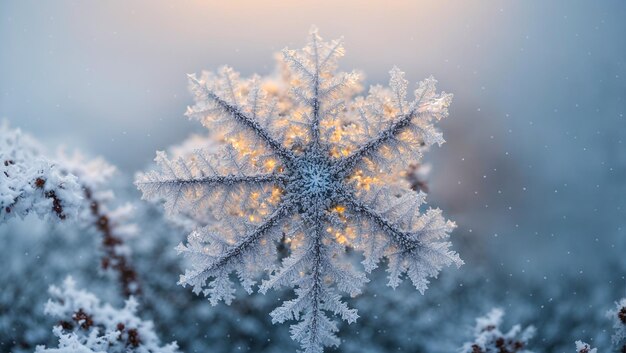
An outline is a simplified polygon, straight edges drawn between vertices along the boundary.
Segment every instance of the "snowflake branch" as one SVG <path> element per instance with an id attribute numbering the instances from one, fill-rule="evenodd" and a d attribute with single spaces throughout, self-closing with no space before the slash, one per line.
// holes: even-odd
<path id="1" fill-rule="evenodd" d="M 306 270 L 306 276 L 298 275 L 291 279 L 283 278 L 283 285 L 297 285 L 296 298 L 286 302 L 271 313 L 272 321 L 281 323 L 293 319 L 301 321 L 291 326 L 292 337 L 301 343 L 304 352 L 321 352 L 321 347 L 328 346 L 337 346 L 339 341 L 335 334 L 337 327 L 326 315 L 324 311 L 331 311 L 342 316 L 342 318 L 350 323 L 357 319 L 356 310 L 350 309 L 340 301 L 340 296 L 331 296 L 328 291 L 329 259 L 323 241 L 324 224 L 319 216 L 313 222 L 311 233 L 307 235 L 310 241 L 305 252 L 301 254 L 310 264 L 310 271 Z M 283 268 L 281 274 L 290 276 L 289 272 L 297 269 L 289 268 Z M 265 286 L 277 284 L 266 283 Z"/>
<path id="2" fill-rule="evenodd" d="M 216 260 L 200 271 L 193 274 L 181 276 L 180 283 L 189 283 L 200 276 L 206 275 L 211 272 L 222 268 L 235 259 L 240 257 L 251 246 L 257 242 L 284 218 L 289 212 L 293 204 L 288 202 L 283 203 L 267 218 L 257 228 L 235 244 Z"/>
<path id="3" fill-rule="evenodd" d="M 196 78 L 192 75 L 188 76 L 204 93 L 207 97 L 212 100 L 222 109 L 234 118 L 234 119 L 250 129 L 262 140 L 285 162 L 292 162 L 294 158 L 293 152 L 286 148 L 270 135 L 268 131 L 262 127 L 258 121 L 246 115 L 237 107 L 230 104 L 205 86 Z"/>
<path id="4" fill-rule="evenodd" d="M 310 340 L 309 345 L 313 347 L 318 346 L 318 321 L 321 313 L 320 304 L 320 296 L 322 276 L 320 267 L 322 262 L 321 255 L 322 239 L 321 241 L 322 223 L 320 220 L 316 225 L 315 230 L 315 239 L 313 251 L 314 251 L 314 266 L 312 270 L 313 284 L 311 291 L 312 297 L 311 296 L 312 306 L 312 315 L 310 327 Z"/>
<path id="5" fill-rule="evenodd" d="M 194 177 L 189 173 L 179 173 L 166 164 L 162 168 L 170 171 L 164 175 L 154 172 L 147 173 L 142 175 L 135 181 L 135 185 L 143 192 L 144 199 L 165 199 L 166 203 L 166 208 L 171 211 L 178 211 L 179 201 L 191 198 L 184 191 L 199 188 L 204 188 L 206 194 L 213 189 L 227 188 L 240 185 L 252 187 L 268 183 L 281 184 L 287 181 L 287 176 L 273 173 L 269 174 L 261 174 L 245 175 L 239 174 L 219 175 L 215 175 L 203 177 Z"/>
<path id="6" fill-rule="evenodd" d="M 311 127 L 311 132 L 313 143 L 315 145 L 319 144 L 320 138 L 320 106 L 319 97 L 320 75 L 320 66 L 318 49 L 317 38 L 316 39 L 317 34 L 313 31 L 312 36 L 313 45 L 315 64 L 315 71 L 313 79 L 313 95 L 312 99 L 311 106 L 313 113 L 313 119 Z"/>
<path id="7" fill-rule="evenodd" d="M 382 145 L 395 137 L 405 128 L 409 125 L 412 119 L 416 116 L 417 110 L 414 109 L 407 113 L 408 114 L 401 115 L 386 129 L 380 132 L 375 138 L 371 139 L 361 147 L 348 156 L 344 158 L 338 163 L 338 167 L 341 173 L 346 174 L 361 160 L 365 157 L 370 155 L 379 149 Z"/>
<path id="8" fill-rule="evenodd" d="M 135 183 L 139 186 L 147 186 L 159 188 L 163 186 L 179 186 L 181 187 L 193 185 L 198 185 L 213 186 L 211 185 L 229 186 L 237 184 L 247 184 L 270 183 L 280 183 L 288 180 L 287 176 L 279 174 L 267 174 L 245 175 L 220 175 L 198 178 L 192 178 L 186 179 L 182 178 L 168 179 L 163 180 L 159 179 L 151 179 L 143 181 L 138 181 Z"/>
<path id="9" fill-rule="evenodd" d="M 409 234 L 405 232 L 367 205 L 359 201 L 352 195 L 346 195 L 344 201 L 352 210 L 366 217 L 372 221 L 391 237 L 394 242 L 401 247 L 403 251 L 409 252 L 420 246 L 419 242 L 411 238 Z"/>

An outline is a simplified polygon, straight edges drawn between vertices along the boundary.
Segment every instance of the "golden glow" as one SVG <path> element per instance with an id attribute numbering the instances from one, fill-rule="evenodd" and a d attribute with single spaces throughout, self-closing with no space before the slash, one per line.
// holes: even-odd
<path id="1" fill-rule="evenodd" d="M 353 241 L 356 239 L 357 234 L 354 228 L 352 227 L 345 227 L 341 232 L 336 230 L 333 234 L 331 229 L 330 234 L 331 232 L 334 236 L 336 240 L 339 244 L 351 246 Z"/>
<path id="2" fill-rule="evenodd" d="M 256 147 L 253 151 L 250 147 L 245 136 L 240 135 L 235 138 L 228 138 L 227 141 L 238 153 L 241 156 L 246 156 L 248 155 L 252 157 L 256 157 L 260 154 L 260 150 Z"/>
<path id="3" fill-rule="evenodd" d="M 271 204 L 275 204 L 279 202 L 281 198 L 282 194 L 282 190 L 281 189 L 277 187 L 273 187 L 269 201 Z"/>
<path id="4" fill-rule="evenodd" d="M 333 208 L 333 210 L 341 214 L 342 213 L 345 211 L 345 206 L 338 205 Z"/>
<path id="5" fill-rule="evenodd" d="M 361 189 L 369 191 L 372 185 L 381 184 L 381 180 L 377 177 L 369 176 L 365 176 L 362 170 L 358 170 L 350 179 L 356 182 L 356 186 Z"/>
<path id="6" fill-rule="evenodd" d="M 269 159 L 264 163 L 267 171 L 273 171 L 277 164 L 277 162 L 273 159 Z"/>

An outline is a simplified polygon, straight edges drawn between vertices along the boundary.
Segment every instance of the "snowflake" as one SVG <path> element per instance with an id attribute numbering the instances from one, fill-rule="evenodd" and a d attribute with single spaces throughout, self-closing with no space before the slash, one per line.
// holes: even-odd
<path id="1" fill-rule="evenodd" d="M 349 323 L 357 320 L 357 312 L 343 301 L 342 294 L 358 295 L 370 272 L 386 257 L 388 263 L 389 285 L 395 288 L 406 274 L 421 293 L 427 288 L 428 278 L 436 276 L 444 266 L 463 263 L 446 240 L 455 225 L 444 219 L 439 209 L 425 209 L 425 193 L 412 191 L 406 177 L 408 166 L 419 161 L 426 147 L 444 142 L 433 123 L 447 116 L 452 95 L 435 91 L 435 80 L 430 78 L 418 84 L 413 101 L 407 101 L 407 82 L 399 68 L 391 70 L 390 88 L 373 86 L 367 95 L 360 95 L 361 85 L 359 73 L 337 72 L 337 60 L 344 55 L 342 40 L 324 42 L 313 28 L 308 46 L 301 50 L 283 50 L 277 73 L 265 78 L 256 76 L 244 81 L 231 68 L 223 68 L 217 74 L 205 73 L 199 78 L 190 74 L 190 84 L 196 103 L 188 109 L 187 115 L 202 122 L 222 147 L 213 154 L 199 149 L 191 157 L 169 160 L 162 151 L 155 159 L 161 169 L 138 176 L 136 183 L 146 199 L 165 200 L 166 209 L 194 219 L 198 226 L 178 248 L 193 266 L 181 276 L 180 282 L 207 296 L 213 305 L 222 300 L 229 304 L 234 297 L 234 273 L 245 290 L 251 293 L 262 273 L 270 274 L 259 286 L 260 293 L 285 286 L 295 288 L 295 298 L 285 302 L 271 313 L 274 322 L 300 320 L 291 327 L 292 338 L 300 342 L 305 352 L 321 352 L 324 346 L 338 346 L 337 325 L 328 314 L 333 313 Z M 349 249 L 363 254 L 362 264 L 356 262 Z M 277 251 L 277 247 L 287 247 L 287 252 Z"/>

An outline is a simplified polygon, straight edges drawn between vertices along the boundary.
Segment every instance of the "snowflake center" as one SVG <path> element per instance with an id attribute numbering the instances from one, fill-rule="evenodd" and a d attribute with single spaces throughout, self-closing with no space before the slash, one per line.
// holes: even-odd
<path id="1" fill-rule="evenodd" d="M 305 186 L 309 193 L 316 194 L 320 194 L 326 192 L 329 187 L 331 183 L 331 175 L 328 170 L 324 169 L 317 168 L 317 166 L 307 166 L 307 167 L 302 174 Z"/>
<path id="2" fill-rule="evenodd" d="M 337 181 L 332 170 L 332 166 L 326 158 L 320 157 L 303 157 L 300 162 L 293 180 L 293 184 L 299 196 L 311 198 L 315 200 L 326 199 L 330 199 L 334 190 L 337 185 Z"/>

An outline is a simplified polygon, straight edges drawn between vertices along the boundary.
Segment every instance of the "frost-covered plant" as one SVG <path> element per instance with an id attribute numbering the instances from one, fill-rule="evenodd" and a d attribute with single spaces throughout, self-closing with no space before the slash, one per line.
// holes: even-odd
<path id="1" fill-rule="evenodd" d="M 137 316 L 138 302 L 132 297 L 126 300 L 125 306 L 121 309 L 116 309 L 108 304 L 104 304 L 93 294 L 86 291 L 77 289 L 74 281 L 69 276 L 60 288 L 52 286 L 49 291 L 52 297 L 45 306 L 45 313 L 59 320 L 53 331 L 60 341 L 57 348 L 47 348 L 43 346 L 37 346 L 36 353 L 67 353 L 84 352 L 128 353 L 132 352 L 141 353 L 170 353 L 179 352 L 175 342 L 162 347 L 157 335 L 154 331 L 152 322 L 143 320 Z"/>
<path id="2" fill-rule="evenodd" d="M 24 134 L 18 129 L 10 129 L 6 123 L 0 126 L 0 199 L 0 224 L 17 215 L 22 218 L 32 213 L 42 218 L 64 220 L 71 217 L 81 227 L 92 228 L 102 236 L 102 246 L 104 253 L 101 266 L 105 269 L 113 269 L 118 275 L 123 291 L 127 296 L 139 292 L 136 276 L 129 260 L 130 249 L 124 245 L 124 240 L 136 232 L 136 227 L 129 221 L 132 215 L 130 206 L 111 207 L 114 200 L 109 184 L 116 169 L 101 158 L 88 160 L 78 153 L 67 155 L 61 151 L 53 156 L 43 154 L 44 148 L 30 136 Z"/>
<path id="3" fill-rule="evenodd" d="M 217 155 L 198 150 L 193 158 L 169 160 L 163 152 L 156 153 L 160 170 L 140 175 L 136 183 L 146 199 L 165 199 L 167 211 L 194 215 L 197 220 L 213 216 L 220 221 L 197 229 L 189 235 L 187 245 L 179 245 L 179 251 L 191 260 L 192 267 L 180 279 L 180 284 L 192 286 L 196 293 L 203 292 L 213 304 L 232 301 L 235 290 L 231 275 L 234 271 L 245 290 L 251 293 L 260 274 L 270 272 L 270 277 L 262 282 L 259 290 L 264 293 L 271 288 L 295 287 L 296 297 L 270 313 L 274 321 L 300 320 L 291 329 L 292 336 L 308 352 L 320 352 L 324 346 L 338 346 L 337 325 L 326 313 L 333 313 L 349 323 L 355 321 L 359 315 L 342 300 L 342 293 L 357 295 L 368 278 L 345 253 L 346 249 L 355 249 L 364 254 L 364 272 L 371 272 L 384 257 L 388 260 L 389 286 L 397 287 L 405 273 L 421 293 L 427 288 L 428 278 L 436 276 L 443 266 L 463 263 L 445 240 L 454 227 L 454 223 L 445 220 L 438 209 L 423 210 L 426 194 L 413 192 L 403 176 L 408 164 L 419 161 L 423 147 L 445 142 L 432 123 L 446 116 L 452 95 L 435 93 L 435 79 L 429 78 L 418 85 L 413 100 L 407 101 L 407 82 L 399 68 L 391 70 L 390 88 L 372 87 L 366 96 L 356 96 L 360 86 L 357 73 L 336 72 L 337 61 L 345 53 L 341 41 L 324 42 L 312 29 L 309 44 L 302 50 L 283 50 L 282 61 L 288 70 L 278 85 L 255 76 L 243 81 L 231 68 L 222 68 L 219 73 L 189 77 L 196 103 L 186 114 L 200 121 L 225 143 Z M 288 255 L 277 266 L 277 243 L 282 241 L 289 246 Z"/>
<path id="4" fill-rule="evenodd" d="M 407 172 L 407 180 L 409 181 L 411 189 L 415 191 L 421 191 L 426 193 L 429 191 L 427 181 L 431 168 L 431 164 L 419 164 L 417 163 L 409 165 Z"/>
<path id="5" fill-rule="evenodd" d="M 597 353 L 597 348 L 590 348 L 592 347 L 588 344 L 579 340 L 575 342 L 576 348 L 576 352 L 579 353 Z"/>
<path id="6" fill-rule="evenodd" d="M 33 213 L 43 218 L 58 219 L 62 220 L 77 215 L 82 199 L 82 190 L 75 176 L 64 172 L 59 165 L 42 154 L 42 148 L 31 138 L 22 134 L 20 130 L 9 128 L 8 124 L 0 124 L 0 224 L 15 216 L 24 217 L 29 214 Z"/>
<path id="7" fill-rule="evenodd" d="M 54 322 L 44 314 L 42 309 L 48 298 L 47 290 L 50 284 L 59 283 L 70 273 L 82 283 L 88 283 L 91 290 L 110 300 L 111 293 L 115 299 L 117 288 L 108 281 L 102 281 L 102 276 L 98 276 L 99 263 L 98 238 L 90 236 L 72 222 L 52 222 L 39 219 L 34 213 L 22 220 L 15 218 L 0 226 L 0 240 L 3 244 L 0 248 L 0 308 L 0 352 L 23 353 L 27 352 L 32 353 L 36 345 L 52 343 L 50 329 Z"/>
<path id="8" fill-rule="evenodd" d="M 36 326 L 46 322 L 39 314 L 48 285 L 72 273 L 80 277 L 93 278 L 97 273 L 98 264 L 92 260 L 103 255 L 101 267 L 113 269 L 117 273 L 125 296 L 137 293 L 136 277 L 129 260 L 130 250 L 124 243 L 135 230 L 134 225 L 129 224 L 130 206 L 112 207 L 115 202 L 110 184 L 115 168 L 100 159 L 87 160 L 76 153 L 70 156 L 60 153 L 50 154 L 33 138 L 17 129 L 12 129 L 6 124 L 0 126 L 0 206 L 0 235 L 4 245 L 0 254 L 3 270 L 0 280 L 2 291 L 0 298 L 0 350 L 9 349 L 13 352 L 32 351 L 34 345 L 46 342 L 49 331 Z M 99 254 L 98 245 L 89 239 L 89 235 L 96 235 L 102 245 L 103 254 Z M 102 286 L 92 286 L 99 294 L 104 292 Z M 55 220 L 66 220 L 70 222 L 49 222 Z"/>
<path id="9" fill-rule="evenodd" d="M 612 338 L 613 347 L 621 352 L 626 352 L 626 298 L 620 299 L 620 301 L 616 303 L 616 307 L 614 310 L 610 310 L 607 315 L 613 322 L 614 334 Z"/>
<path id="10" fill-rule="evenodd" d="M 502 322 L 504 311 L 500 309 L 492 309 L 486 316 L 476 319 L 476 324 L 474 330 L 474 337 L 473 341 L 465 343 L 460 351 L 463 353 L 532 353 L 532 351 L 526 349 L 528 341 L 534 336 L 535 330 L 531 325 L 522 331 L 521 325 L 515 325 L 506 333 L 501 332 L 499 328 Z"/>
<path id="11" fill-rule="evenodd" d="M 88 160 L 78 152 L 70 156 L 60 153 L 59 158 L 62 162 L 63 169 L 77 177 L 82 188 L 85 201 L 82 208 L 80 218 L 83 225 L 90 228 L 101 236 L 101 245 L 104 253 L 101 260 L 101 267 L 105 270 L 112 270 L 116 275 L 125 296 L 136 295 L 140 293 L 140 289 L 136 272 L 131 263 L 131 251 L 125 241 L 137 233 L 137 227 L 133 222 L 133 208 L 129 202 L 119 206 L 113 206 L 115 200 L 114 194 L 109 185 L 116 172 L 116 168 L 100 158 Z"/>

